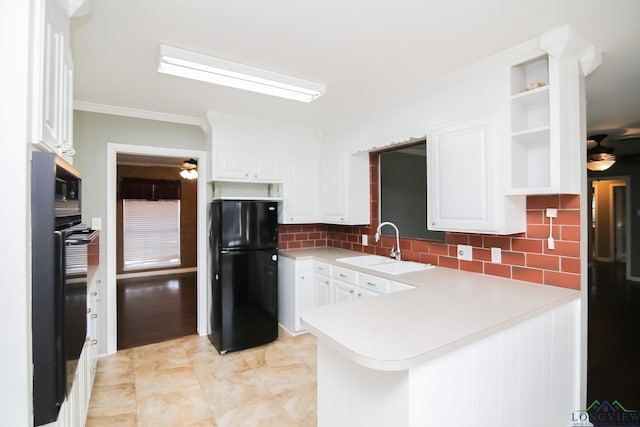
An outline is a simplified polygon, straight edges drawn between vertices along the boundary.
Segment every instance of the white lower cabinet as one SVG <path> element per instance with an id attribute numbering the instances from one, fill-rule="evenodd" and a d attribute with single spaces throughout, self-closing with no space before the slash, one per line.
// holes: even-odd
<path id="1" fill-rule="evenodd" d="M 291 336 L 306 332 L 300 321 L 300 317 L 305 310 L 312 307 L 338 303 L 346 303 L 362 298 L 367 298 L 415 288 L 410 285 L 325 262 L 308 259 L 296 260 L 281 255 L 278 265 L 278 322 Z"/>
<path id="2" fill-rule="evenodd" d="M 279 324 L 288 332 L 293 335 L 301 333 L 305 331 L 300 322 L 300 315 L 302 311 L 314 305 L 312 260 L 295 261 L 289 258 L 284 257 L 280 257 L 278 264 L 278 275 L 279 279 L 278 292 L 278 307 L 279 305 L 278 318 Z"/>
<path id="3" fill-rule="evenodd" d="M 331 271 L 331 266 L 326 263 L 314 261 L 313 295 L 314 302 L 314 306 L 326 305 L 332 303 L 334 296 L 330 277 Z"/>
<path id="4" fill-rule="evenodd" d="M 333 283 L 334 293 L 334 298 L 333 302 L 336 303 L 350 302 L 357 298 L 358 288 L 354 285 L 338 280 L 333 279 Z"/>
<path id="5" fill-rule="evenodd" d="M 78 363 L 70 392 L 60 409 L 57 421 L 46 426 L 65 427 L 75 427 L 84 426 L 86 422 L 91 395 L 96 373 L 98 353 L 98 313 L 97 309 L 99 304 L 100 280 L 96 278 L 97 267 L 90 265 L 88 270 L 87 293 L 87 336 Z"/>

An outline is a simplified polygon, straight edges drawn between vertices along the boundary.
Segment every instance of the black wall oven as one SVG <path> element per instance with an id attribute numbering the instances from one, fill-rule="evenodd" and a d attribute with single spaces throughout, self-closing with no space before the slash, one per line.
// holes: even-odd
<path id="1" fill-rule="evenodd" d="M 87 302 L 86 298 L 87 278 L 87 245 L 93 237 L 91 231 L 81 224 L 81 174 L 54 153 L 32 152 L 31 202 L 32 206 L 32 339 L 34 375 L 33 383 L 34 425 L 42 425 L 56 420 L 61 406 L 70 390 L 87 333 Z"/>

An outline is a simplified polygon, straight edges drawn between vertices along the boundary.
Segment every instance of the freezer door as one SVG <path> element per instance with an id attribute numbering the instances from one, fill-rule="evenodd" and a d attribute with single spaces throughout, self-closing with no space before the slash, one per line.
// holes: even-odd
<path id="1" fill-rule="evenodd" d="M 277 203 L 270 201 L 239 201 L 223 200 L 221 206 L 220 230 L 221 236 L 221 249 L 234 250 L 245 250 L 277 248 L 278 241 L 277 218 Z"/>
<path id="2" fill-rule="evenodd" d="M 235 251 L 221 254 L 219 280 L 215 289 L 216 284 L 214 280 L 214 305 L 212 309 L 212 341 L 218 350 L 223 353 L 252 347 L 274 341 L 278 334 L 277 312 L 277 250 L 264 250 L 262 251 Z"/>

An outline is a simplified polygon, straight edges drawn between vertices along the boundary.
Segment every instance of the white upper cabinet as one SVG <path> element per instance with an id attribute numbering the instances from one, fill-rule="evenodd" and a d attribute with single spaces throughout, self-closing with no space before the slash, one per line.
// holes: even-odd
<path id="1" fill-rule="evenodd" d="M 427 138 L 427 179 L 428 191 L 427 228 L 431 230 L 508 234 L 525 231 L 525 202 L 523 197 L 506 197 L 501 172 L 503 165 L 499 157 L 501 145 L 501 131 L 504 127 L 501 110 L 489 112 L 467 117 L 440 125 L 429 130 Z"/>
<path id="2" fill-rule="evenodd" d="M 215 150 L 213 153 L 214 161 L 213 180 L 240 181 L 251 181 L 269 183 L 276 183 L 281 181 L 282 177 L 280 173 L 279 161 L 278 157 L 272 156 L 265 154 L 254 154 L 254 152 L 237 152 L 221 150 Z"/>
<path id="3" fill-rule="evenodd" d="M 323 222 L 334 224 L 346 224 L 353 225 L 370 224 L 370 190 L 369 157 L 368 153 L 359 153 L 357 154 L 346 154 L 324 159 L 322 178 L 322 216 Z"/>
<path id="4" fill-rule="evenodd" d="M 321 217 L 320 211 L 319 182 L 319 175 L 318 160 L 313 158 L 295 158 L 288 161 L 287 175 L 284 180 L 283 187 L 283 200 L 282 207 L 279 212 L 280 216 L 279 222 L 284 224 L 307 223 L 315 223 L 320 221 Z"/>
<path id="5" fill-rule="evenodd" d="M 580 194 L 580 170 L 586 166 L 579 162 L 586 138 L 584 76 L 600 65 L 600 53 L 574 35 L 568 26 L 540 36 L 540 54 L 513 65 L 510 71 L 510 142 L 507 148 L 509 155 L 509 194 Z"/>
<path id="6" fill-rule="evenodd" d="M 70 14 L 78 7 L 62 0 L 35 0 L 33 4 L 32 22 L 33 40 L 32 44 L 30 77 L 31 95 L 29 100 L 31 125 L 29 131 L 29 142 L 36 144 L 42 144 L 45 148 L 58 153 L 70 162 L 74 153 L 72 133 L 73 105 L 73 65 L 69 37 Z"/>

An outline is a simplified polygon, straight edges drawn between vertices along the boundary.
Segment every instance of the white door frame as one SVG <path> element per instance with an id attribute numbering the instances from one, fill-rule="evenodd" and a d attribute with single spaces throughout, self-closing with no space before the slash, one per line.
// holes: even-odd
<path id="1" fill-rule="evenodd" d="M 206 151 L 111 143 L 107 143 L 107 171 L 106 188 L 107 207 L 106 220 L 107 225 L 106 260 L 106 284 L 107 354 L 114 354 L 117 350 L 117 300 L 116 277 L 116 237 L 117 181 L 117 154 L 122 153 L 144 155 L 150 155 L 158 157 L 176 157 L 193 158 L 198 160 L 199 177 L 197 184 L 197 280 L 196 284 L 197 312 L 197 331 L 199 335 L 207 335 L 207 261 L 207 189 L 206 178 L 208 174 L 208 160 Z"/>

